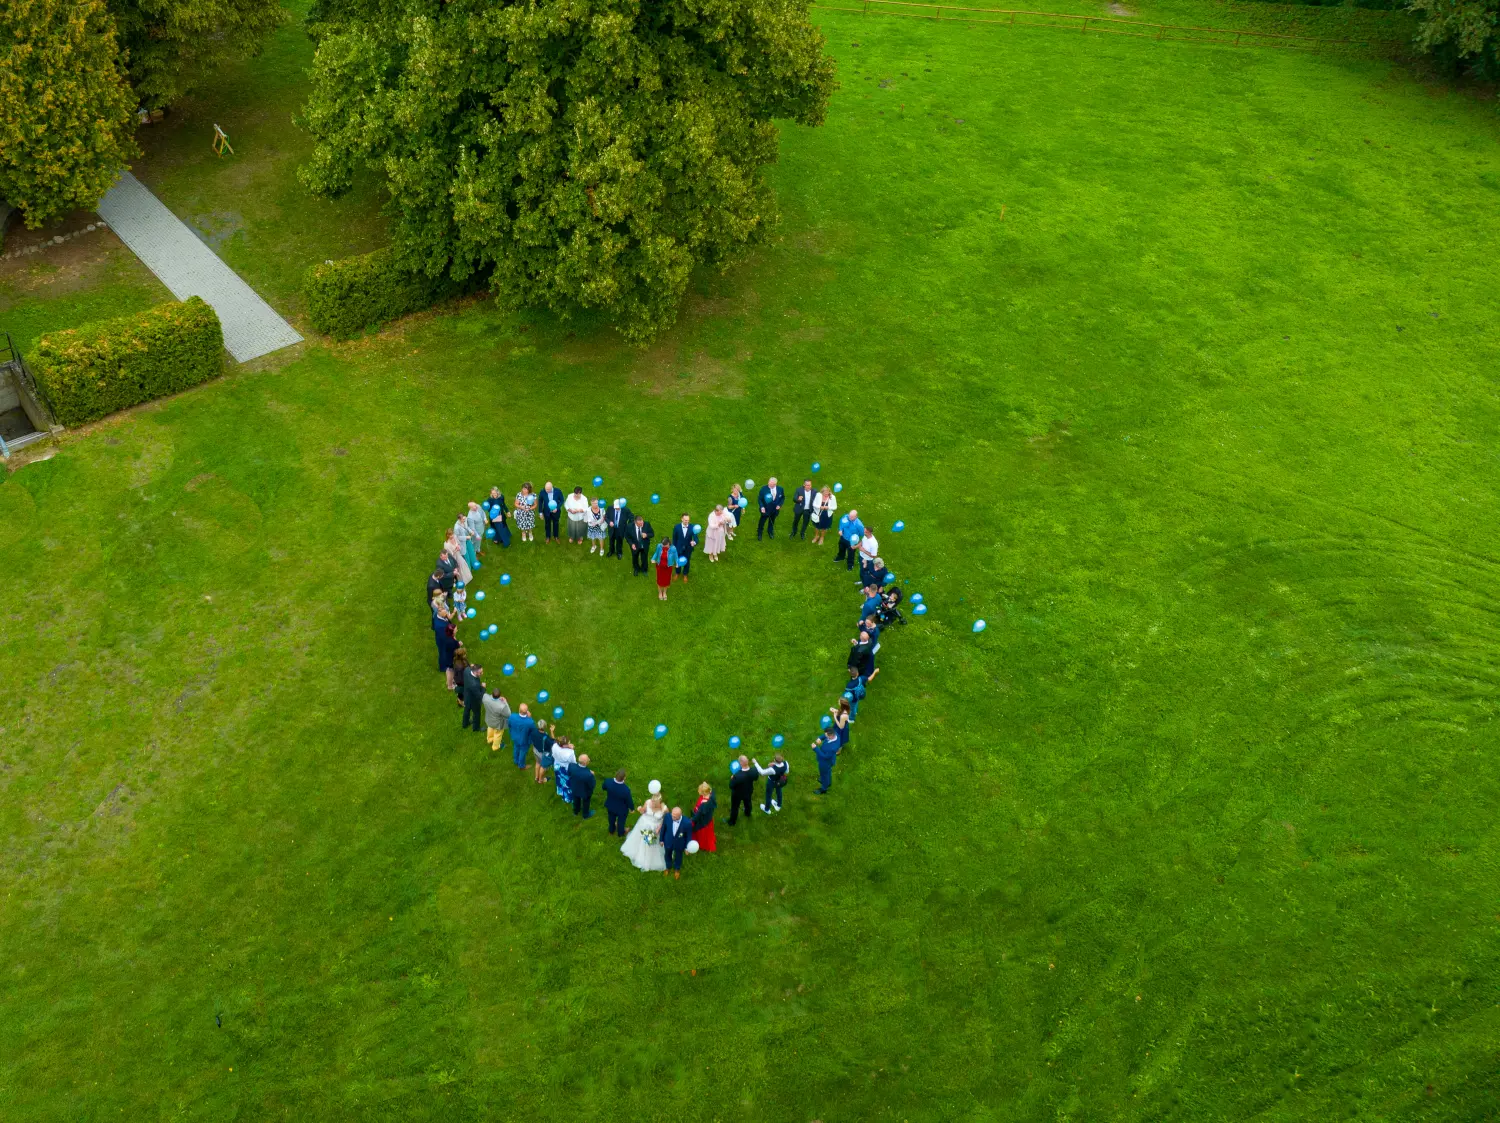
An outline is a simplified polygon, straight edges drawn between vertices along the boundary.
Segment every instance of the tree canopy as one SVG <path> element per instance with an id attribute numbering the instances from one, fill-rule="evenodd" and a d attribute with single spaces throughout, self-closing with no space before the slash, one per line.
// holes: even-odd
<path id="1" fill-rule="evenodd" d="M 113 23 L 100 0 L 6 0 L 0 7 L 0 107 L 0 197 L 19 208 L 27 224 L 34 228 L 75 208 L 93 208 L 135 150 L 132 134 L 136 102 L 122 72 Z"/>
<path id="2" fill-rule="evenodd" d="M 302 179 L 316 192 L 338 195 L 363 163 L 386 177 L 396 258 L 411 270 L 461 281 L 484 273 L 501 304 L 604 310 L 629 339 L 647 339 L 672 323 L 694 267 L 727 264 L 765 235 L 777 215 L 764 169 L 777 158 L 776 118 L 820 125 L 834 84 L 833 66 L 801 0 L 548 0 L 500 4 L 485 0 L 328 0 L 313 28 L 319 40 L 305 120 L 317 144 Z"/>
<path id="3" fill-rule="evenodd" d="M 265 40 L 288 17 L 279 0 L 107 0 L 128 58 L 129 79 L 141 104 L 152 109 L 176 100 L 222 64 L 254 54 Z"/>
<path id="4" fill-rule="evenodd" d="M 1481 77 L 1492 79 L 1500 76 L 1500 0 L 1411 0 L 1410 8 L 1423 19 L 1416 38 L 1418 47 L 1446 61 L 1457 70 L 1469 70 Z"/>

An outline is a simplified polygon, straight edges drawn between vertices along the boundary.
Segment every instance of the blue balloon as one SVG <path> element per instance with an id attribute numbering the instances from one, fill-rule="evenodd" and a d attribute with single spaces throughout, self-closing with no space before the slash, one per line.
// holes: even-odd
<path id="1" fill-rule="evenodd" d="M 597 730 L 598 734 L 602 735 L 608 732 L 609 724 L 607 721 L 600 721 L 597 725 Z"/>
<path id="2" fill-rule="evenodd" d="M 914 615 L 920 616 L 927 614 L 927 606 L 923 603 L 918 603 L 913 610 Z"/>
<path id="3" fill-rule="evenodd" d="M 593 479 L 592 483 L 594 487 L 598 487 L 602 485 L 603 481 L 603 476 L 596 475 Z"/>
<path id="4" fill-rule="evenodd" d="M 738 759 L 733 759 L 730 763 L 730 768 L 731 774 L 737 774 L 740 770 L 740 765 Z"/>
<path id="5" fill-rule="evenodd" d="M 983 619 L 979 619 L 974 622 L 972 629 L 973 633 L 979 633 L 984 631 L 986 627 L 986 623 Z"/>
<path id="6" fill-rule="evenodd" d="M 904 531 L 905 526 L 904 521 L 898 520 L 893 524 L 893 532 L 898 533 Z"/>
<path id="7" fill-rule="evenodd" d="M 492 540 L 496 538 L 494 527 L 486 528 L 485 535 L 486 539 Z"/>
<path id="8" fill-rule="evenodd" d="M 493 623 L 488 626 L 488 632 L 493 635 L 498 631 L 498 625 Z"/>
<path id="9" fill-rule="evenodd" d="M 561 719 L 564 715 L 564 707 L 558 706 L 553 708 L 552 715 L 554 719 Z"/>
<path id="10" fill-rule="evenodd" d="M 595 725 L 595 720 L 591 715 L 585 718 L 583 725 L 583 729 L 586 731 L 592 730 Z"/>
<path id="11" fill-rule="evenodd" d="M 500 582 L 503 585 L 509 585 L 511 582 L 511 576 L 507 573 L 501 575 Z"/>
<path id="12" fill-rule="evenodd" d="M 661 739 L 665 737 L 668 731 L 666 724 L 659 724 L 655 727 L 654 734 L 656 739 Z"/>
<path id="13" fill-rule="evenodd" d="M 468 608 L 465 614 L 467 618 L 471 619 L 475 617 L 477 613 L 476 609 L 472 608 Z"/>
<path id="14" fill-rule="evenodd" d="M 811 466 L 811 471 L 815 473 L 819 472 L 821 470 L 821 466 L 820 462 L 814 461 Z"/>
<path id="15" fill-rule="evenodd" d="M 702 530 L 701 524 L 694 524 L 692 527 L 692 532 L 696 535 L 701 534 Z"/>
<path id="16" fill-rule="evenodd" d="M 830 728 L 833 723 L 832 718 L 826 714 L 821 717 L 820 722 L 822 728 L 826 730 L 826 729 Z"/>
<path id="17" fill-rule="evenodd" d="M 887 571 L 882 584 L 894 582 L 896 580 L 895 575 Z"/>
<path id="18" fill-rule="evenodd" d="M 745 482 L 745 487 L 754 489 L 755 485 L 755 480 L 747 478 Z"/>
<path id="19" fill-rule="evenodd" d="M 537 657 L 533 654 L 527 654 L 525 661 L 525 666 L 528 668 L 533 667 L 538 661 Z"/>
<path id="20" fill-rule="evenodd" d="M 482 568 L 482 563 L 476 561 L 472 567 L 475 571 Z"/>
<path id="21" fill-rule="evenodd" d="M 660 495 L 657 493 L 653 493 L 650 497 L 650 502 L 653 504 L 658 504 L 660 501 Z"/>
<path id="22" fill-rule="evenodd" d="M 487 630 L 483 630 L 479 633 L 479 637 L 481 641 L 487 641 L 489 638 L 489 634 Z"/>
<path id="23" fill-rule="evenodd" d="M 742 495 L 738 501 L 738 506 L 742 509 L 748 507 L 748 498 Z"/>
<path id="24" fill-rule="evenodd" d="M 857 533 L 850 533 L 848 540 L 850 544 L 857 547 L 861 540 L 861 536 Z"/>
<path id="25" fill-rule="evenodd" d="M 923 603 L 925 597 L 920 593 L 913 593 L 910 599 L 914 605 Z"/>
<path id="26" fill-rule="evenodd" d="M 846 691 L 841 694 L 842 699 L 848 701 L 853 702 L 853 696 L 851 692 Z"/>
<path id="27" fill-rule="evenodd" d="M 476 593 L 476 600 L 482 601 L 486 598 L 486 593 L 482 590 L 481 590 Z"/>
<path id="28" fill-rule="evenodd" d="M 509 676 L 513 674 L 515 669 L 513 665 L 509 663 L 505 663 L 502 668 L 502 672 L 504 675 Z"/>
<path id="29" fill-rule="evenodd" d="M 628 505 L 626 498 L 622 496 L 623 497 L 617 497 L 616 502 L 618 504 L 622 507 L 627 507 Z"/>
<path id="30" fill-rule="evenodd" d="M 544 703 L 548 700 L 550 696 L 549 692 L 545 690 L 540 690 L 537 695 L 537 701 L 540 703 Z"/>
<path id="31" fill-rule="evenodd" d="M 780 734 L 775 734 L 772 739 L 772 746 L 778 748 L 782 747 L 784 743 L 784 736 Z"/>
<path id="32" fill-rule="evenodd" d="M 548 507 L 550 511 L 557 511 L 558 507 L 557 501 L 553 500 L 549 500 Z"/>
<path id="33" fill-rule="evenodd" d="M 741 743 L 741 738 L 737 735 L 732 735 L 729 739 L 729 747 L 736 749 L 740 747 Z"/>
<path id="34" fill-rule="evenodd" d="M 840 493 L 842 490 L 842 482 L 836 482 L 833 487 L 833 491 L 836 493 Z"/>

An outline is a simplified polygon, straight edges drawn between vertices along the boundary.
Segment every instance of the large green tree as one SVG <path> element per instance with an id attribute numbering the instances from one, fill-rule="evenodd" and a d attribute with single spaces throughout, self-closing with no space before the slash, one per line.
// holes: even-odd
<path id="1" fill-rule="evenodd" d="M 28 226 L 36 227 L 73 209 L 93 208 L 135 150 L 133 139 L 135 101 L 121 68 L 113 23 L 100 0 L 3 0 L 0 4 L 0 168 L 0 199 L 19 207 Z"/>
<path id="2" fill-rule="evenodd" d="M 1411 0 L 1410 8 L 1423 18 L 1416 39 L 1419 48 L 1447 62 L 1456 69 L 1470 71 L 1484 78 L 1500 78 L 1500 0 Z"/>
<path id="3" fill-rule="evenodd" d="M 151 109 L 171 103 L 224 63 L 254 54 L 270 34 L 288 17 L 279 0 L 108 0 L 127 56 L 131 83 L 141 104 Z"/>
<path id="4" fill-rule="evenodd" d="M 629 339 L 646 339 L 673 323 L 691 273 L 699 263 L 725 265 L 766 234 L 776 213 L 764 168 L 777 158 L 776 117 L 819 125 L 834 85 L 833 66 L 801 0 L 542 0 L 519 3 L 466 0 L 328 0 L 313 28 L 319 40 L 305 120 L 317 143 L 303 182 L 322 194 L 343 192 L 362 163 L 384 175 L 391 198 L 393 249 L 406 267 L 462 281 L 484 272 L 501 304 L 603 309 Z"/>

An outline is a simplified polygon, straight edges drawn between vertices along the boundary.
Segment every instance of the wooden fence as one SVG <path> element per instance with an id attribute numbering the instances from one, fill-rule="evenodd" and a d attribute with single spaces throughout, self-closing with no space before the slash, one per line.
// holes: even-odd
<path id="1" fill-rule="evenodd" d="M 1365 49 L 1387 54 L 1401 46 L 1400 42 L 1371 39 L 1335 39 L 1244 30 L 1231 30 L 1145 22 L 1118 17 L 970 7 L 903 0 L 856 0 L 852 3 L 828 3 L 812 0 L 813 9 L 893 16 L 929 20 L 1023 27 L 1050 27 L 1085 33 L 1111 34 L 1165 41 L 1184 41 L 1236 47 L 1254 46 L 1311 51 Z"/>

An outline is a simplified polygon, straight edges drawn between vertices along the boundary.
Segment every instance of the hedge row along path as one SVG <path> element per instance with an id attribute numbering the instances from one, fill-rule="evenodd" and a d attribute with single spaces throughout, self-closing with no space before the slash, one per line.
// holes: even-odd
<path id="1" fill-rule="evenodd" d="M 102 199 L 97 212 L 139 259 L 160 279 L 179 301 L 197 295 L 212 307 L 221 321 L 225 346 L 236 361 L 242 363 L 302 341 L 302 336 L 201 240 L 148 189 L 127 171 Z"/>

